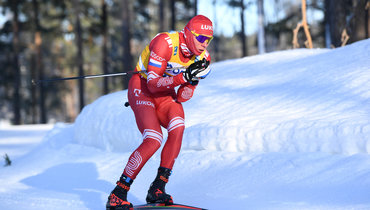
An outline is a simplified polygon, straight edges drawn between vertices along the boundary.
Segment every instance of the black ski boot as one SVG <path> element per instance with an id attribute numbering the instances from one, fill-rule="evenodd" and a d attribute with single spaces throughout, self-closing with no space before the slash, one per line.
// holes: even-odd
<path id="1" fill-rule="evenodd" d="M 133 181 L 129 178 L 125 176 L 121 176 L 120 180 L 118 182 L 117 180 L 117 185 L 113 191 L 111 193 L 108 198 L 108 200 L 106 206 L 106 210 L 133 210 L 133 205 L 129 202 L 127 200 L 127 192 L 128 192 Z"/>
<path id="2" fill-rule="evenodd" d="M 147 203 L 163 203 L 167 205 L 171 205 L 173 204 L 173 200 L 171 195 L 165 193 L 165 186 L 171 173 L 171 170 L 166 168 L 161 167 L 158 169 L 158 173 L 155 179 L 152 183 L 148 191 L 148 193 L 146 199 Z"/>

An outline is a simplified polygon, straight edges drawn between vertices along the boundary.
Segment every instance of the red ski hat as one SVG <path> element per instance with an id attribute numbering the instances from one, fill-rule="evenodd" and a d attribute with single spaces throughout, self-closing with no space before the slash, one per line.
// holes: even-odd
<path id="1" fill-rule="evenodd" d="M 196 15 L 198 16 L 193 17 L 187 24 L 184 29 L 185 37 L 186 44 L 190 51 L 197 55 L 198 55 L 202 54 L 195 48 L 194 40 L 193 42 L 192 36 L 196 36 L 197 40 L 203 43 L 203 42 L 208 40 L 208 42 L 212 39 L 213 35 L 213 28 L 212 21 L 208 18 L 206 16 L 200 15 Z"/>

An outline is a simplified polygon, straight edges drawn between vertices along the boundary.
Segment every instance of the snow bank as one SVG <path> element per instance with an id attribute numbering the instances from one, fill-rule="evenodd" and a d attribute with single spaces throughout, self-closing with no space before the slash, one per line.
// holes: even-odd
<path id="1" fill-rule="evenodd" d="M 323 152 L 345 154 L 370 153 L 370 58 L 370 39 L 341 48 L 329 50 L 317 49 L 309 50 L 305 49 L 291 50 L 226 61 L 213 64 L 211 75 L 200 83 L 193 98 L 184 104 L 186 116 L 186 128 L 183 141 L 182 150 L 202 150 L 252 153 L 271 152 Z M 137 129 L 133 113 L 130 108 L 124 107 L 124 103 L 127 99 L 127 91 L 122 91 L 104 96 L 84 108 L 74 124 L 74 140 L 83 145 L 94 146 L 105 150 L 124 152 L 131 151 L 141 143 L 141 135 Z"/>
<path id="2" fill-rule="evenodd" d="M 131 109 L 124 106 L 124 104 L 127 100 L 127 91 L 121 91 L 101 97 L 93 103 L 84 108 L 76 120 L 74 125 L 75 131 L 75 140 L 79 143 L 84 145 L 93 146 L 110 151 L 132 151 L 140 143 L 141 135 L 137 128 L 134 115 Z"/>

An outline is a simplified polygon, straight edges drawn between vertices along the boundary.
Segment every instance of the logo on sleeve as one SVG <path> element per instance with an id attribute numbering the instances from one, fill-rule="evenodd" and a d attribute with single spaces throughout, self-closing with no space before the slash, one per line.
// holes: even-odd
<path id="1" fill-rule="evenodd" d="M 141 92 L 141 90 L 139 89 L 134 89 L 134 93 L 136 97 L 140 97 L 139 96 Z"/>
<path id="2" fill-rule="evenodd" d="M 193 93 L 193 90 L 191 88 L 187 87 L 185 87 L 183 93 L 182 91 L 181 95 L 184 99 L 188 100 L 192 97 Z"/>

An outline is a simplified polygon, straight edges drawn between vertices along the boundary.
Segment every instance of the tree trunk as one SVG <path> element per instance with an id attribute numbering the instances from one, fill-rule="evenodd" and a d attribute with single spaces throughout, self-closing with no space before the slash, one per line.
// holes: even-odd
<path id="1" fill-rule="evenodd" d="M 327 0 L 325 3 L 329 5 L 325 5 L 328 11 L 327 12 L 328 15 L 327 20 L 329 24 L 330 32 L 331 46 L 338 47 L 342 45 L 341 37 L 343 30 L 346 28 L 347 22 L 346 23 L 347 10 L 351 8 L 350 0 L 343 0 L 339 1 L 331 0 Z"/>
<path id="2" fill-rule="evenodd" d="M 326 48 L 330 48 L 331 46 L 332 41 L 331 40 L 331 33 L 330 20 L 331 20 L 330 16 L 332 15 L 331 12 L 332 12 L 330 6 L 330 0 L 325 0 L 324 4 L 325 10 L 324 14 L 325 30 L 325 44 Z"/>
<path id="3" fill-rule="evenodd" d="M 309 31 L 309 29 L 308 25 L 306 11 L 307 13 L 306 4 L 307 6 L 306 1 L 307 0 L 302 0 L 302 22 L 305 34 L 307 39 L 306 43 L 306 47 L 312 49 L 313 47 L 311 35 Z"/>
<path id="4" fill-rule="evenodd" d="M 176 28 L 176 11 L 175 4 L 175 0 L 171 0 L 170 2 L 171 16 L 171 30 L 174 30 L 175 32 Z"/>
<path id="5" fill-rule="evenodd" d="M 365 16 L 368 14 L 368 9 L 367 11 L 366 6 L 367 2 L 364 0 L 354 0 L 356 1 L 352 1 L 352 5 L 353 9 L 352 14 L 353 12 L 353 17 L 351 23 L 351 35 L 350 33 L 351 38 L 351 42 L 354 42 L 368 38 L 367 37 L 367 32 L 366 27 L 367 29 L 367 23 L 366 21 L 368 17 Z"/>
<path id="6" fill-rule="evenodd" d="M 13 13 L 12 29 L 13 34 L 12 45 L 13 50 L 12 57 L 12 66 L 14 74 L 14 81 L 13 88 L 14 86 L 13 99 L 13 111 L 14 115 L 13 122 L 16 126 L 17 125 L 21 124 L 21 114 L 20 109 L 21 109 L 20 105 L 21 101 L 20 96 L 20 77 L 19 54 L 19 29 L 18 8 L 18 0 L 13 0 L 11 4 L 11 9 Z"/>
<path id="7" fill-rule="evenodd" d="M 307 21 L 306 10 L 306 0 L 302 0 L 301 12 L 302 14 L 302 21 L 299 23 L 297 25 L 295 29 L 293 29 L 293 39 L 292 44 L 293 42 L 293 47 L 295 48 L 299 47 L 298 38 L 298 33 L 300 28 L 303 27 L 305 35 L 307 39 L 305 42 L 305 46 L 308 48 L 312 49 L 313 47 L 312 40 Z"/>
<path id="8" fill-rule="evenodd" d="M 220 60 L 219 55 L 219 39 L 215 34 L 215 30 L 213 35 L 214 37 L 212 43 L 214 44 L 212 44 L 214 48 L 215 60 L 218 61 Z M 216 28 L 217 24 L 217 20 L 216 16 L 217 18 L 216 0 L 213 0 L 213 11 L 214 9 L 213 13 L 215 18 L 213 24 L 213 28 Z"/>
<path id="9" fill-rule="evenodd" d="M 246 57 L 248 55 L 247 50 L 247 40 L 246 36 L 245 31 L 244 11 L 245 9 L 244 0 L 241 0 L 240 2 L 241 12 L 240 10 L 241 27 L 241 31 L 240 35 L 242 44 L 242 57 Z"/>
<path id="10" fill-rule="evenodd" d="M 31 97 L 31 123 L 33 124 L 37 124 L 38 122 L 37 103 L 37 86 L 35 85 L 31 85 L 30 91 Z M 31 56 L 30 65 L 31 78 L 34 79 L 38 78 L 37 77 L 36 68 L 36 56 L 34 51 Z"/>
<path id="11" fill-rule="evenodd" d="M 165 24 L 164 26 L 165 22 L 165 0 L 160 0 L 159 3 L 159 31 L 157 32 L 164 32 L 165 30 Z"/>
<path id="12" fill-rule="evenodd" d="M 198 13 L 198 1 L 196 0 L 194 0 L 194 15 L 195 17 Z"/>
<path id="13" fill-rule="evenodd" d="M 258 0 L 258 50 L 259 54 L 265 53 L 265 39 L 264 22 L 264 5 L 263 0 Z"/>
<path id="14" fill-rule="evenodd" d="M 74 0 L 75 5 L 76 25 L 76 29 L 75 33 L 76 35 L 77 53 L 76 60 L 77 58 L 78 71 L 78 75 L 83 77 L 84 73 L 83 66 L 84 62 L 83 51 L 82 29 L 80 19 L 80 5 L 78 0 Z M 79 104 L 80 112 L 83 108 L 85 103 L 84 102 L 84 81 L 85 80 L 82 79 L 78 80 L 79 92 Z"/>
<path id="15" fill-rule="evenodd" d="M 44 71 L 42 57 L 42 46 L 41 27 L 40 25 L 38 16 L 39 12 L 39 2 L 36 0 L 32 0 L 32 2 L 34 13 L 34 24 L 35 30 L 34 37 L 35 55 L 34 60 L 35 58 L 35 70 L 36 68 L 35 74 L 37 74 L 39 80 L 43 80 L 44 78 Z M 39 94 L 39 103 L 40 123 L 46 124 L 47 122 L 47 111 L 45 107 L 45 85 L 46 84 L 42 83 L 38 86 Z"/>
<path id="16" fill-rule="evenodd" d="M 105 1 L 106 0 L 101 0 L 102 8 L 102 17 L 101 15 L 102 27 L 103 40 L 102 51 L 102 62 L 103 74 L 108 74 L 108 67 L 107 48 L 107 44 L 108 40 L 107 27 L 108 20 L 107 11 L 107 5 Z M 108 77 L 104 77 L 103 84 L 103 94 L 108 94 L 109 92 L 109 88 Z"/>
<path id="17" fill-rule="evenodd" d="M 132 70 L 132 59 L 130 41 L 131 43 L 130 23 L 130 0 L 122 0 L 122 6 L 123 10 L 122 15 L 122 33 L 123 41 L 122 39 L 123 55 L 123 60 L 122 58 L 123 64 L 124 72 L 128 72 Z M 128 87 L 129 76 L 126 76 L 124 77 L 123 78 L 123 89 L 127 89 Z"/>
<path id="18" fill-rule="evenodd" d="M 370 1 L 368 0 L 365 8 L 366 10 L 365 16 L 366 24 L 365 22 L 366 26 L 365 24 L 366 32 L 366 38 L 370 38 Z"/>

